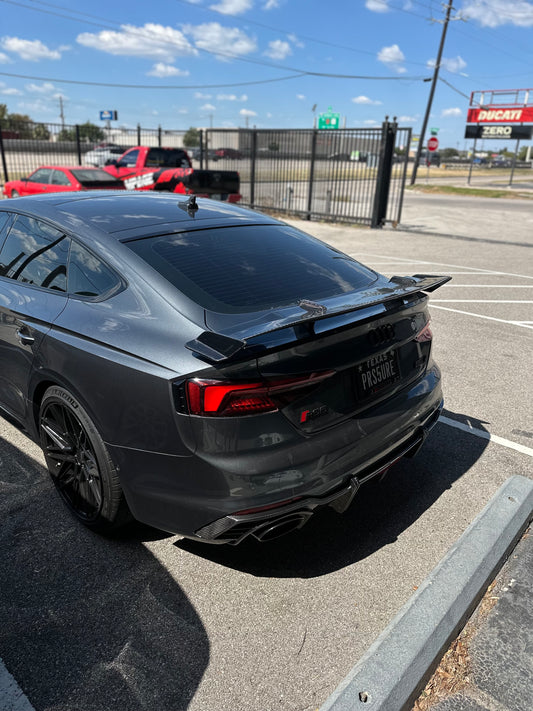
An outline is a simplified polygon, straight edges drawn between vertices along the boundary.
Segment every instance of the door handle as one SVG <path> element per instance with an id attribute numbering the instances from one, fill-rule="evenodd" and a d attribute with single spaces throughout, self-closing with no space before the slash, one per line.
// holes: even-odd
<path id="1" fill-rule="evenodd" d="M 25 327 L 20 327 L 16 332 L 17 337 L 19 341 L 22 345 L 32 345 L 36 339 L 30 335 Z"/>

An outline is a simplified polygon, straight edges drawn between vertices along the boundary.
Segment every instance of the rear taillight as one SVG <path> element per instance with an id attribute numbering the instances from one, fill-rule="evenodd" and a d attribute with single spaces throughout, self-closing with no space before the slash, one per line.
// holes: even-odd
<path id="1" fill-rule="evenodd" d="M 428 321 L 424 328 L 419 332 L 415 338 L 415 342 L 424 342 L 431 341 L 433 336 L 430 326 L 429 321 Z"/>
<path id="2" fill-rule="evenodd" d="M 302 396 L 315 387 L 326 378 L 334 374 L 332 370 L 325 373 L 315 373 L 308 376 L 267 382 L 233 382 L 211 379 L 193 379 L 186 382 L 185 389 L 189 414 L 214 417 L 221 416 L 227 417 L 231 416 L 250 415 L 275 411 Z"/>

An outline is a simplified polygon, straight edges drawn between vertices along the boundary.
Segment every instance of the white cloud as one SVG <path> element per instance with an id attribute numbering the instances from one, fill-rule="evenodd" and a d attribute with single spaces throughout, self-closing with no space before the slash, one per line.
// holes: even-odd
<path id="1" fill-rule="evenodd" d="M 190 72 L 186 70 L 181 70 L 174 66 L 160 62 L 153 65 L 152 69 L 146 74 L 149 76 L 153 76 L 162 78 L 166 77 L 177 76 L 189 76 Z"/>
<path id="2" fill-rule="evenodd" d="M 296 98 L 300 100 L 305 100 L 306 98 L 306 96 L 302 94 L 298 94 L 297 93 Z"/>
<path id="3" fill-rule="evenodd" d="M 417 117 L 413 117 L 408 115 L 403 115 L 398 117 L 398 122 L 405 123 L 413 123 L 417 121 Z"/>
<path id="4" fill-rule="evenodd" d="M 441 58 L 441 67 L 452 73 L 458 73 L 466 76 L 463 71 L 467 65 L 465 61 L 459 55 L 454 58 Z M 435 68 L 436 60 L 432 59 L 427 61 L 427 66 L 431 68 Z"/>
<path id="5" fill-rule="evenodd" d="M 395 69 L 399 73 L 403 73 L 407 70 L 400 64 L 405 60 L 405 56 L 397 44 L 387 47 L 383 47 L 379 52 L 377 57 L 379 61 L 391 68 Z"/>
<path id="6" fill-rule="evenodd" d="M 185 108 L 179 108 L 177 111 L 178 114 L 182 114 L 185 115 L 189 113 L 189 109 Z"/>
<path id="7" fill-rule="evenodd" d="M 356 104 L 363 105 L 381 105 L 382 103 L 381 101 L 377 100 L 373 100 L 363 95 L 360 95 L 360 96 L 352 98 L 352 102 Z"/>
<path id="8" fill-rule="evenodd" d="M 378 125 L 378 121 L 371 119 L 369 119 L 364 121 L 364 124 L 370 126 Z"/>
<path id="9" fill-rule="evenodd" d="M 254 117 L 257 116 L 257 113 L 251 110 L 243 108 L 239 112 L 240 115 L 246 117 L 246 116 L 250 117 Z"/>
<path id="10" fill-rule="evenodd" d="M 194 94 L 194 98 L 197 99 L 207 100 L 212 98 L 212 95 L 210 94 L 205 94 L 201 92 L 195 92 Z"/>
<path id="11" fill-rule="evenodd" d="M 240 56 L 248 54 L 255 51 L 257 47 L 256 41 L 237 28 L 224 27 L 218 23 L 214 22 L 195 26 L 191 25 L 183 25 L 183 31 L 194 39 L 196 46 L 200 49 L 208 50 L 209 52 L 220 53 L 218 58 L 222 60 L 227 59 L 223 54 Z"/>
<path id="12" fill-rule="evenodd" d="M 39 40 L 26 40 L 14 37 L 3 37 L 0 42 L 0 46 L 5 50 L 19 55 L 21 59 L 29 61 L 39 61 L 45 59 L 50 59 L 57 60 L 61 59 L 61 52 L 57 50 L 51 50 Z"/>
<path id="13" fill-rule="evenodd" d="M 40 85 L 32 83 L 26 85 L 25 87 L 28 92 L 38 94 L 56 99 L 60 97 L 65 97 L 65 95 L 56 87 L 50 82 L 45 82 Z"/>
<path id="14" fill-rule="evenodd" d="M 476 20 L 481 26 L 488 27 L 495 27 L 507 24 L 523 27 L 533 27 L 533 4 L 526 0 L 466 0 L 461 12 L 463 18 Z"/>
<path id="15" fill-rule="evenodd" d="M 5 64 L 10 63 L 13 61 L 7 55 L 1 52 L 0 53 L 0 64 Z"/>
<path id="16" fill-rule="evenodd" d="M 242 14 L 251 8 L 253 3 L 252 0 L 221 0 L 220 4 L 210 6 L 210 9 L 214 10 L 222 14 L 233 15 Z"/>
<path id="17" fill-rule="evenodd" d="M 279 39 L 269 42 L 269 49 L 264 52 L 264 54 L 272 59 L 277 60 L 282 60 L 293 53 L 289 43 Z"/>
<path id="18" fill-rule="evenodd" d="M 294 34 L 288 34 L 287 37 L 291 43 L 292 42 L 297 48 L 304 48 L 305 44 Z"/>
<path id="19" fill-rule="evenodd" d="M 15 88 L 11 88 L 7 87 L 9 88 L 1 89 L 0 92 L 1 94 L 9 96 L 19 96 L 23 94 L 23 92 Z"/>
<path id="20" fill-rule="evenodd" d="M 132 25 L 121 25 L 121 31 L 105 30 L 97 34 L 85 33 L 78 35 L 77 42 L 84 46 L 114 55 L 145 57 L 159 59 L 165 62 L 172 62 L 176 56 L 196 55 L 197 51 L 193 48 L 183 33 L 170 27 L 152 23 L 148 23 L 141 27 L 136 27 Z"/>
<path id="21" fill-rule="evenodd" d="M 269 10 L 277 8 L 280 4 L 279 0 L 267 0 L 264 5 L 263 9 L 268 11 Z"/>
<path id="22" fill-rule="evenodd" d="M 450 108 L 442 110 L 442 117 L 449 117 L 462 116 L 463 112 L 460 108 L 456 107 L 452 108 Z"/>
<path id="23" fill-rule="evenodd" d="M 200 107 L 200 110 L 207 111 L 212 111 L 216 110 L 216 107 L 213 105 L 209 103 L 207 103 Z"/>
<path id="24" fill-rule="evenodd" d="M 248 96 L 244 94 L 240 96 L 240 97 L 234 94 L 218 94 L 216 98 L 220 101 L 239 101 L 243 102 L 248 100 Z"/>
<path id="25" fill-rule="evenodd" d="M 382 13 L 388 12 L 390 9 L 388 4 L 388 0 L 366 0 L 365 5 L 367 9 L 373 12 Z"/>

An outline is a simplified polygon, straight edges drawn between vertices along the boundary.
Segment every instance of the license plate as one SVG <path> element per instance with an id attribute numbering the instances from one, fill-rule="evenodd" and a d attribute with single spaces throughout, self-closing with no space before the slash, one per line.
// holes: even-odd
<path id="1" fill-rule="evenodd" d="M 397 352 L 392 348 L 391 350 L 368 359 L 357 366 L 356 373 L 357 388 L 359 396 L 363 398 L 367 398 L 380 392 L 388 387 L 395 382 L 400 379 L 400 375 Z"/>

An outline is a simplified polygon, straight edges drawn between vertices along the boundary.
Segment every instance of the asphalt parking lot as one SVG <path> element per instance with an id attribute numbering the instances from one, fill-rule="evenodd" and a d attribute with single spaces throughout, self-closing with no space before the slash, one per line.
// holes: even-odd
<path id="1" fill-rule="evenodd" d="M 316 223 L 294 223 L 386 274 L 450 274 L 454 279 L 431 296 L 435 356 L 444 373 L 445 414 L 416 459 L 399 462 L 383 482 L 373 482 L 360 491 L 348 513 L 321 512 L 301 531 L 268 544 L 246 543 L 239 547 L 210 547 L 139 526 L 115 541 L 97 537 L 72 521 L 49 484 L 40 450 L 6 420 L 0 420 L 0 655 L 36 711 L 180 710 L 311 711 L 320 706 L 501 485 L 513 473 L 533 478 L 532 362 L 533 358 L 533 211 L 529 200 L 508 201 L 408 194 L 401 229 L 377 231 Z"/>

